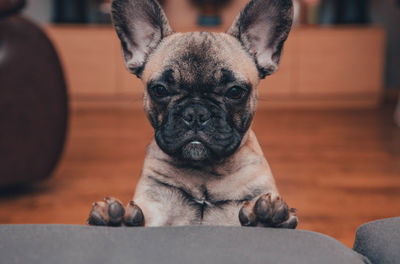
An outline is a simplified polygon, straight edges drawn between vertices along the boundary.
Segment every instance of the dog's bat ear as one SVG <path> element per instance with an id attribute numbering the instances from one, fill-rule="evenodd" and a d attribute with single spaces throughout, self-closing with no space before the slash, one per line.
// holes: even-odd
<path id="1" fill-rule="evenodd" d="M 264 78 L 277 70 L 281 55 L 283 45 L 291 29 L 293 13 L 293 9 L 292 0 L 251 0 L 237 17 L 227 33 L 237 38 L 248 52 L 253 56 L 258 68 L 260 78 Z"/>
<path id="2" fill-rule="evenodd" d="M 126 66 L 130 72 L 136 75 L 140 78 L 148 57 L 159 44 L 164 37 L 174 33 L 169 24 L 164 12 L 159 4 L 156 0 L 113 0 L 112 5 L 112 20 L 116 31 L 121 42 L 124 57 Z"/>

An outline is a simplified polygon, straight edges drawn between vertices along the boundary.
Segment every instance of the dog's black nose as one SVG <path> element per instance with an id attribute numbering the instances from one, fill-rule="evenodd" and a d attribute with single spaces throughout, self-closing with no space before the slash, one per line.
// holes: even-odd
<path id="1" fill-rule="evenodd" d="M 182 114 L 182 118 L 185 124 L 191 127 L 196 125 L 201 126 L 203 126 L 207 124 L 211 117 L 210 113 L 206 107 L 198 104 L 188 106 L 183 110 Z"/>

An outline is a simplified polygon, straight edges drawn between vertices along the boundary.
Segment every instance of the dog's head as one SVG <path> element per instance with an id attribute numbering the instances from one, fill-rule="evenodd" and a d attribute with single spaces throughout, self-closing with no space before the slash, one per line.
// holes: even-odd
<path id="1" fill-rule="evenodd" d="M 227 157 L 234 153 L 240 145 L 250 126 L 257 105 L 257 85 L 259 80 L 277 71 L 283 45 L 289 33 L 292 22 L 292 0 L 253 0 L 242 10 L 229 30 L 225 33 L 196 32 L 190 33 L 176 33 L 172 30 L 162 9 L 155 0 L 114 0 L 112 4 L 112 14 L 114 26 L 121 41 L 125 62 L 129 71 L 141 78 L 145 86 L 144 95 L 144 109 L 155 131 L 156 143 L 166 153 L 183 161 L 195 163 L 208 163 L 218 161 Z"/>

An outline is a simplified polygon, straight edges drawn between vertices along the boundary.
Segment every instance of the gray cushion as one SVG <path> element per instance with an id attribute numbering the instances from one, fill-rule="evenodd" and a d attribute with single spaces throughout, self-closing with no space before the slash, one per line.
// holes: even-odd
<path id="1" fill-rule="evenodd" d="M 353 249 L 368 257 L 373 264 L 385 264 L 400 263 L 400 217 L 396 218 L 390 218 L 376 221 L 365 224 L 359 227 L 356 233 L 356 237 Z"/>
<path id="2" fill-rule="evenodd" d="M 256 263 L 336 264 L 369 263 L 363 257 L 337 241 L 327 236 L 307 231 L 260 228 L 198 226 L 194 227 L 122 228 L 57 225 L 2 225 L 0 229 L 0 255 L 2 264 L 15 263 L 55 263 L 59 264 L 72 263 L 97 263 L 138 263 L 143 264 L 150 263 L 177 264 L 181 263 L 192 264 L 216 263 L 220 264 L 229 263 L 251 264 Z"/>

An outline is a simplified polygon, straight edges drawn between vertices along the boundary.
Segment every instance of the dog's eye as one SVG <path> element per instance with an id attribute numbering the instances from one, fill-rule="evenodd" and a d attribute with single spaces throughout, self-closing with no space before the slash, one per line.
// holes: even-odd
<path id="1" fill-rule="evenodd" d="M 169 93 L 166 87 L 161 85 L 157 85 L 152 88 L 153 92 L 153 94 L 157 97 L 165 97 L 169 95 Z"/>
<path id="2" fill-rule="evenodd" d="M 236 86 L 235 86 L 231 88 L 226 92 L 225 96 L 231 99 L 235 99 L 236 100 L 240 99 L 244 96 L 246 91 L 240 87 Z"/>

